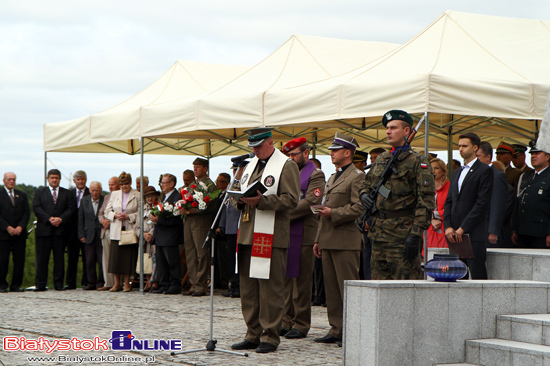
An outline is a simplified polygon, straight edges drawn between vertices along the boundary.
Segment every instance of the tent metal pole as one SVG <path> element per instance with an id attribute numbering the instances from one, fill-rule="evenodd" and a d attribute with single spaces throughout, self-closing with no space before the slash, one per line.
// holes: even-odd
<path id="1" fill-rule="evenodd" d="M 47 152 L 44 152 L 44 186 L 47 186 Z"/>
<path id="2" fill-rule="evenodd" d="M 140 267 L 140 285 L 139 290 L 141 294 L 144 294 L 144 256 L 144 234 L 143 230 L 144 226 L 144 196 L 143 198 L 144 182 L 143 178 L 144 176 L 144 146 L 143 137 L 140 137 L 140 194 L 140 230 L 139 245 Z"/>
<path id="3" fill-rule="evenodd" d="M 447 150 L 448 156 L 447 155 L 448 165 L 448 179 L 451 180 L 453 171 L 453 152 L 452 150 L 453 128 L 454 127 L 450 126 L 448 132 Z"/>
<path id="4" fill-rule="evenodd" d="M 425 150 L 425 155 L 428 159 L 429 161 L 429 112 L 426 112 L 425 125 L 425 145 L 424 152 Z M 423 233 L 424 241 L 424 264 L 426 264 L 428 260 L 428 253 L 427 233 L 426 229 Z M 424 270 L 424 280 L 428 279 L 427 273 Z"/>

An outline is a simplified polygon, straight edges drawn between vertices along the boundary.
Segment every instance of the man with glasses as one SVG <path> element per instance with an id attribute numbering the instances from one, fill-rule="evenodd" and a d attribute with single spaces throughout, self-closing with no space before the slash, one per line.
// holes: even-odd
<path id="1" fill-rule="evenodd" d="M 325 176 L 321 169 L 317 169 L 314 163 L 309 160 L 309 146 L 307 140 L 302 137 L 294 139 L 283 146 L 283 152 L 295 162 L 300 170 L 300 199 L 296 208 L 290 211 L 290 243 L 287 255 L 287 261 L 286 276 L 284 284 L 285 300 L 285 314 L 283 318 L 281 333 L 288 339 L 304 338 L 308 334 L 311 324 L 311 291 L 313 283 L 313 272 L 314 262 L 313 245 L 318 226 L 318 217 L 311 211 L 311 206 L 321 204 L 325 186 Z"/>
<path id="2" fill-rule="evenodd" d="M 150 215 L 149 220 L 155 223 L 154 240 L 157 250 L 156 255 L 157 271 L 160 287 L 152 292 L 154 293 L 173 294 L 181 294 L 181 273 L 179 249 L 179 245 L 183 241 L 182 228 L 183 223 L 180 216 L 162 217 L 158 217 Z M 171 174 L 163 174 L 161 181 L 161 189 L 164 196 L 163 204 L 166 202 L 173 206 L 178 201 L 182 199 L 181 195 L 175 188 L 177 180 L 175 176 Z"/>

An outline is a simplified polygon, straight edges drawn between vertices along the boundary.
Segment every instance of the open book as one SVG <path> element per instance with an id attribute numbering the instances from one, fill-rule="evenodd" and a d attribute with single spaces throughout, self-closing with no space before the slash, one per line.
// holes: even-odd
<path id="1" fill-rule="evenodd" d="M 267 190 L 267 189 L 260 181 L 256 181 L 250 185 L 243 191 L 236 191 L 228 190 L 227 193 L 230 197 L 237 201 L 241 198 L 244 197 L 252 197 L 257 195 L 257 191 L 260 191 L 263 195 Z"/>

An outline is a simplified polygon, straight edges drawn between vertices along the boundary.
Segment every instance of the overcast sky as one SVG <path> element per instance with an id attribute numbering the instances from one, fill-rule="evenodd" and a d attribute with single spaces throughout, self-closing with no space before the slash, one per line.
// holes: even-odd
<path id="1" fill-rule="evenodd" d="M 329 1 L 203 1 L 100 1 L 9 1 L 3 0 L 0 6 L 0 172 L 15 171 L 19 183 L 42 185 L 44 175 L 43 124 L 64 121 L 96 113 L 116 105 L 142 90 L 164 73 L 177 60 L 244 65 L 253 65 L 265 58 L 293 34 L 299 34 L 368 41 L 404 43 L 447 10 L 452 10 L 489 15 L 550 20 L 550 0 L 503 0 L 496 2 L 473 0 L 449 1 L 445 0 Z M 87 170 L 89 180 L 98 180 L 106 186 L 108 178 L 125 170 L 137 176 L 139 172 L 139 156 L 126 156 L 122 154 L 86 154 L 48 153 L 48 168 L 58 167 L 66 178 L 61 185 L 68 188 L 70 174 L 79 169 Z M 145 173 L 155 182 L 161 172 L 170 172 L 176 175 L 181 184 L 181 172 L 191 166 L 194 157 L 145 155 Z M 212 178 L 229 167 L 229 157 L 221 157 L 212 160 Z M 323 160 L 325 172 L 331 172 L 330 159 Z"/>

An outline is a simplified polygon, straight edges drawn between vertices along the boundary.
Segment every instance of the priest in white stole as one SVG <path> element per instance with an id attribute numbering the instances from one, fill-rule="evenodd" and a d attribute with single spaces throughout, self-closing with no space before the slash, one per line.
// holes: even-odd
<path id="1" fill-rule="evenodd" d="M 284 310 L 284 284 L 290 227 L 290 210 L 296 208 L 301 190 L 298 165 L 276 149 L 273 144 L 271 128 L 256 128 L 244 131 L 248 135 L 248 146 L 253 148 L 255 156 L 247 166 L 240 181 L 241 190 L 259 180 L 267 189 L 266 193 L 231 202 L 241 213 L 238 236 L 238 269 L 240 280 L 242 313 L 247 327 L 247 332 L 244 340 L 231 346 L 237 350 L 254 349 L 259 353 L 275 352 L 280 342 L 280 331 Z"/>

